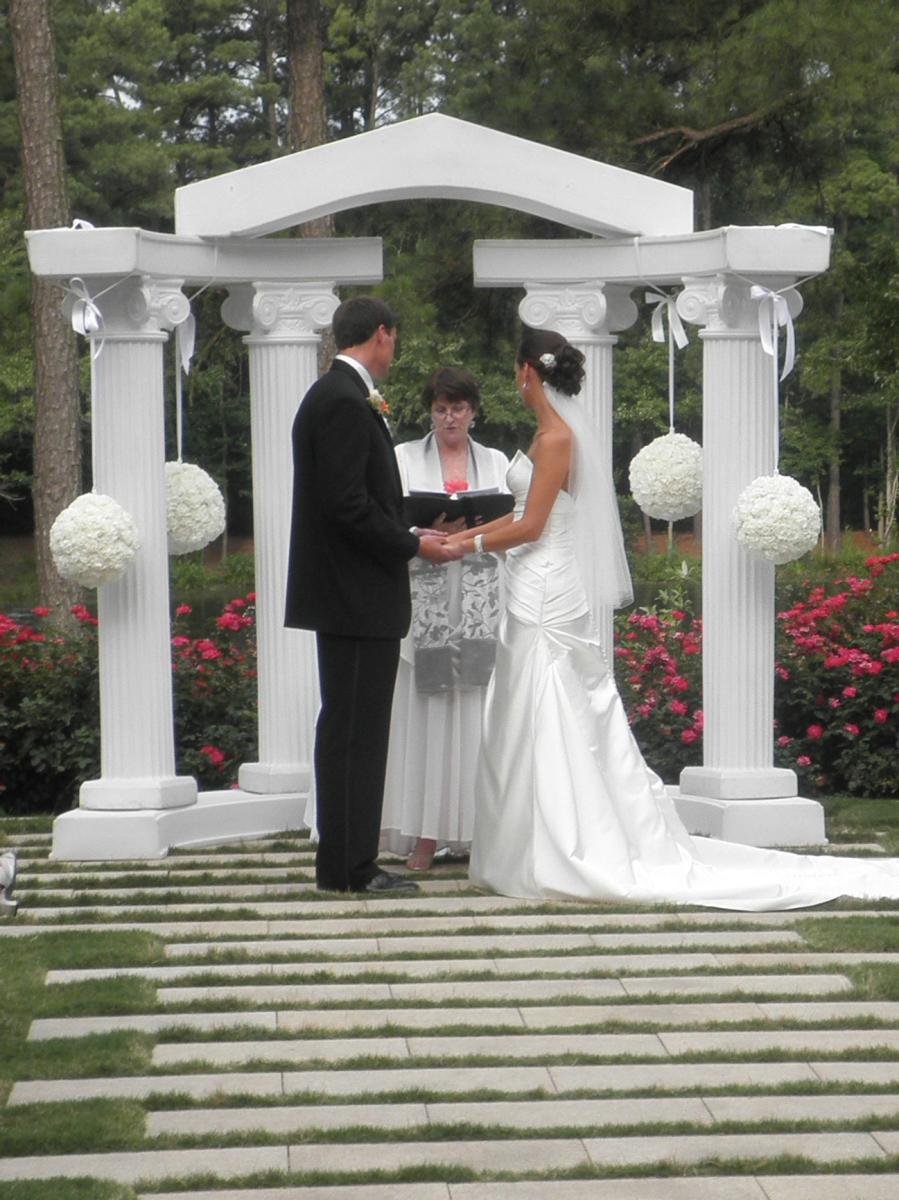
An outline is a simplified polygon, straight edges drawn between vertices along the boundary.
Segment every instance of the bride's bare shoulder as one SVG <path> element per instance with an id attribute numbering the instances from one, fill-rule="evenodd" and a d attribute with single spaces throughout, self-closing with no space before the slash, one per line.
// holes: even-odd
<path id="1" fill-rule="evenodd" d="M 570 429 L 565 425 L 561 423 L 539 431 L 536 435 L 532 444 L 531 457 L 566 455 L 570 453 L 572 442 L 572 435 Z"/>

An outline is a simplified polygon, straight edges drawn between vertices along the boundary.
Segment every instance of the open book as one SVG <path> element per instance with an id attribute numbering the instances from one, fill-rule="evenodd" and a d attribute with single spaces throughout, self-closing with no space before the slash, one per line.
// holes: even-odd
<path id="1" fill-rule="evenodd" d="M 500 492 L 496 487 L 455 493 L 452 497 L 445 492 L 412 490 L 404 499 L 404 518 L 409 525 L 424 528 L 432 526 L 442 512 L 448 521 L 464 517 L 468 527 L 489 522 L 512 511 L 515 502 L 511 494 Z"/>

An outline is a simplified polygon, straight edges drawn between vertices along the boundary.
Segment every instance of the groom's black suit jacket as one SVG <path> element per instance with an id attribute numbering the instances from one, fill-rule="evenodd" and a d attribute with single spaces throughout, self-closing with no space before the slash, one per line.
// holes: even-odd
<path id="1" fill-rule="evenodd" d="M 400 638 L 407 632 L 410 621 L 408 562 L 418 551 L 419 539 L 409 531 L 402 518 L 402 488 L 391 439 L 382 417 L 370 406 L 366 387 L 359 373 L 347 363 L 335 359 L 329 371 L 311 387 L 300 406 L 293 427 L 294 481 L 285 624 L 290 627 L 311 629 L 321 633 L 362 638 Z"/>

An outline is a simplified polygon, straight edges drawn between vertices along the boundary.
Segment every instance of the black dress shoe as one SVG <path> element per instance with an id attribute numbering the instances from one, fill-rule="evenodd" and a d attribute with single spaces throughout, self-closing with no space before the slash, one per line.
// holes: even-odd
<path id="1" fill-rule="evenodd" d="M 356 892 L 377 894 L 392 893 L 410 893 L 419 891 L 419 885 L 412 880 L 388 872 L 380 869 L 370 880 L 360 887 L 351 889 Z"/>

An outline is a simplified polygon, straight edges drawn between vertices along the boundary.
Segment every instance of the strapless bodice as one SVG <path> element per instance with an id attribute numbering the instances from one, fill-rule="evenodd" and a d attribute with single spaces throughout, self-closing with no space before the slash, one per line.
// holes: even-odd
<path id="1" fill-rule="evenodd" d="M 567 492 L 560 490 L 540 537 L 535 541 L 510 549 L 506 554 L 506 608 L 513 616 L 530 624 L 540 624 L 573 620 L 583 615 L 589 608 L 576 563 L 574 549 L 574 502 Z M 514 517 L 519 520 L 524 511 L 533 473 L 533 464 L 528 456 L 518 451 L 512 460 L 507 475 L 507 485 L 515 500 Z"/>

